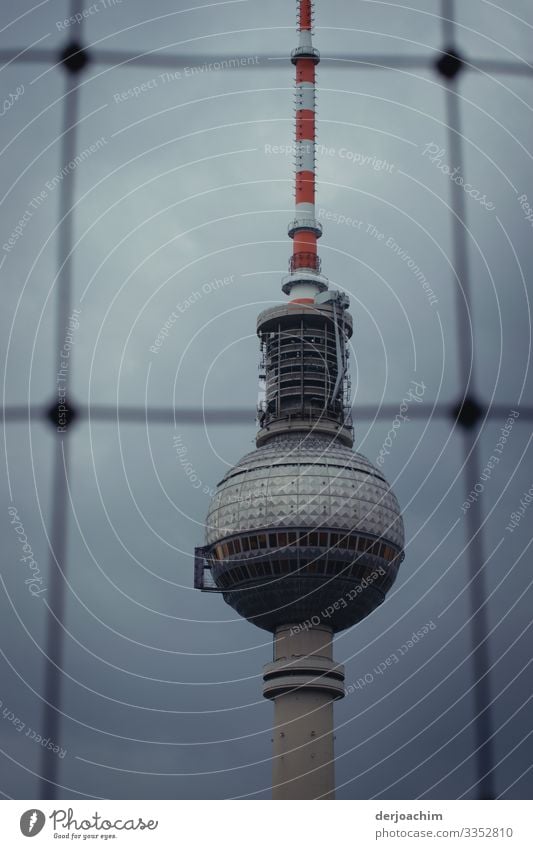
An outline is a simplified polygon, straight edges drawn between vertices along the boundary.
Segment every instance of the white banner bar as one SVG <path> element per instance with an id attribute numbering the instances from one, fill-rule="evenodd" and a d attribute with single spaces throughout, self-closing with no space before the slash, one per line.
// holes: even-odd
<path id="1" fill-rule="evenodd" d="M 183 846 L 196 848 L 230 846 L 234 849 L 270 849 L 278 842 L 280 849 L 292 846 L 305 847 L 329 846 L 333 843 L 363 849 L 370 847 L 421 847 L 508 847 L 512 849 L 532 849 L 533 834 L 529 801 L 338 801 L 334 810 L 324 802 L 277 802 L 275 812 L 265 809 L 266 801 L 174 801 L 170 800 L 98 801 L 2 801 L 0 809 L 2 845 L 9 848 L 29 845 L 27 839 L 36 837 L 35 847 L 59 846 L 69 841 L 82 845 L 140 846 L 178 849 Z"/>

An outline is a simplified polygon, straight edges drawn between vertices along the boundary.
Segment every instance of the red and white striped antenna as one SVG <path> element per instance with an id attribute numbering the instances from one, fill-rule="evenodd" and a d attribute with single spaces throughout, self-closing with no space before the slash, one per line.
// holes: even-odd
<path id="1" fill-rule="evenodd" d="M 297 0 L 299 44 L 291 53 L 291 60 L 296 69 L 295 95 L 295 217 L 289 226 L 289 235 L 293 240 L 293 251 L 289 266 L 289 274 L 284 279 L 282 289 L 295 302 L 312 302 L 316 294 L 327 289 L 327 280 L 321 274 L 321 265 L 317 250 L 317 242 L 322 233 L 322 228 L 315 215 L 315 145 L 316 138 L 315 85 L 316 68 L 321 56 L 312 43 L 313 19 L 313 0 Z"/>

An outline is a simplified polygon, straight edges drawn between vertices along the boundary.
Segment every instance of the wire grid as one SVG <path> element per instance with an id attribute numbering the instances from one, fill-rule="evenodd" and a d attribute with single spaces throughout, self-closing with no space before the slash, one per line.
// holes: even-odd
<path id="1" fill-rule="evenodd" d="M 54 496 L 50 535 L 49 585 L 51 590 L 46 632 L 46 662 L 43 721 L 44 737 L 59 739 L 62 691 L 63 623 L 65 609 L 67 506 L 69 463 L 69 432 L 57 433 L 57 410 L 39 405 L 14 405 L 3 408 L 4 422 L 39 421 L 55 426 L 56 436 L 52 483 Z M 456 403 L 417 404 L 410 412 L 413 418 L 425 419 L 429 416 L 463 426 L 463 491 L 468 494 L 480 477 L 477 422 L 489 419 L 502 420 L 508 416 L 509 406 L 496 404 L 484 408 L 476 399 L 476 381 L 471 366 L 468 317 L 472 310 L 468 256 L 466 214 L 462 187 L 451 181 L 452 247 L 455 273 L 461 285 L 457 286 L 456 317 L 461 372 Z M 445 94 L 445 116 L 451 159 L 465 175 L 458 92 L 465 73 L 488 73 L 494 75 L 533 76 L 533 64 L 514 61 L 470 58 L 466 61 L 457 54 L 454 0 L 441 0 L 441 51 L 426 57 L 388 54 L 347 55 L 334 66 L 356 74 L 357 68 L 433 70 L 440 74 Z M 479 799 L 495 799 L 488 637 L 485 601 L 487 597 L 483 568 L 485 547 L 481 505 L 475 500 L 467 514 L 469 604 L 471 615 L 472 670 L 474 699 L 475 763 Z M 143 53 L 118 50 L 91 50 L 87 54 L 82 44 L 82 21 L 78 27 L 79 41 L 70 43 L 60 55 L 54 49 L 0 49 L 0 62 L 47 63 L 56 66 L 62 62 L 65 69 L 65 93 L 63 101 L 61 161 L 70 162 L 76 154 L 79 89 L 75 79 L 87 60 L 111 68 L 135 65 L 173 70 L 186 66 L 189 57 L 179 54 L 162 56 L 153 51 Z M 98 405 L 69 407 L 69 421 L 90 419 L 95 422 L 217 425 L 250 421 L 250 408 L 199 409 L 120 407 Z M 76 170 L 60 183 L 58 274 L 56 325 L 58 349 L 62 347 L 65 323 L 71 311 L 73 226 L 75 212 Z M 48 757 L 44 749 L 40 773 L 41 799 L 56 799 L 58 761 Z M 356 417 L 361 420 L 376 419 L 376 411 L 372 405 L 357 406 Z M 377 418 L 389 421 L 398 411 L 394 404 L 381 405 Z M 533 421 L 533 406 L 520 406 L 520 420 Z M 83 7 L 81 0 L 70 0 L 70 15 L 75 16 Z M 196 57 L 199 62 L 214 62 L 224 57 L 211 55 Z M 264 67 L 261 63 L 247 67 Z"/>

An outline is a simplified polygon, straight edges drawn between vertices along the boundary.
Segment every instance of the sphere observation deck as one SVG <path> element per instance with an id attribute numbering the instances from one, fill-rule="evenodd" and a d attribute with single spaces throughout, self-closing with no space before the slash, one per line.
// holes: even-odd
<path id="1" fill-rule="evenodd" d="M 241 459 L 222 479 L 211 502 L 206 521 L 206 545 L 196 550 L 196 586 L 209 589 L 203 582 L 204 572 L 210 572 L 211 588 L 222 592 L 225 601 L 239 614 L 263 629 L 273 632 L 282 625 L 326 624 L 335 632 L 343 630 L 364 618 L 382 602 L 393 583 L 403 557 L 404 531 L 398 502 L 381 473 L 362 455 L 324 435 L 294 433 L 277 436 Z"/>

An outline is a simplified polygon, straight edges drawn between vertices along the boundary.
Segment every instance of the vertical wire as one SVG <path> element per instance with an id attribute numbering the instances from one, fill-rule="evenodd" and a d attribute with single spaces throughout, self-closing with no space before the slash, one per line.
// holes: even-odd
<path id="1" fill-rule="evenodd" d="M 441 30 L 443 43 L 445 47 L 454 47 L 456 30 L 455 25 L 455 5 L 454 0 L 441 0 Z"/>
<path id="2" fill-rule="evenodd" d="M 64 620 L 65 602 L 66 544 L 67 487 L 65 482 L 66 470 L 68 466 L 68 437 L 64 435 L 55 442 L 55 450 L 53 480 L 53 509 L 50 542 L 48 607 L 46 629 L 46 661 L 43 718 L 44 739 L 48 738 L 55 744 L 60 744 L 62 688 L 63 634 L 61 626 Z M 51 750 L 43 749 L 41 756 L 41 786 L 40 799 L 56 799 L 59 759 Z"/>
<path id="3" fill-rule="evenodd" d="M 62 676 L 64 645 L 62 625 L 64 621 L 66 597 L 65 577 L 67 569 L 67 485 L 69 462 L 69 434 L 68 429 L 63 433 L 57 432 L 54 450 L 54 460 L 52 494 L 52 514 L 50 538 L 48 611 L 46 625 L 46 659 L 44 690 L 43 724 L 44 736 L 58 745 L 61 732 Z M 75 196 L 75 168 L 61 180 L 59 205 L 60 222 L 58 240 L 58 262 L 59 270 L 56 294 L 56 364 L 64 344 L 68 318 L 71 312 L 72 282 L 73 207 Z M 78 103 L 77 85 L 71 86 L 72 78 L 65 69 L 67 75 L 63 105 L 63 133 L 61 148 L 62 166 L 73 160 L 76 154 Z M 43 749 L 41 757 L 41 799 L 57 799 L 57 787 L 59 760 L 50 750 Z M 71 364 L 70 359 L 64 385 L 68 407 Z M 70 10 L 73 16 L 81 5 L 81 0 L 71 0 Z M 57 387 L 54 382 L 54 392 L 58 403 Z M 78 30 L 81 36 L 81 26 Z"/>
<path id="4" fill-rule="evenodd" d="M 474 729 L 476 748 L 475 757 L 479 798 L 484 799 L 496 798 L 492 771 L 494 767 L 489 670 L 490 666 L 488 635 L 486 579 L 483 568 L 485 563 L 481 503 L 476 501 L 466 515 L 468 550 L 469 603 L 471 616 L 472 666 L 474 681 L 473 694 L 475 715 Z M 457 183 L 451 181 L 451 205 L 455 214 L 452 221 L 452 238 L 455 267 L 459 283 L 456 287 L 456 308 L 457 336 L 460 376 L 460 399 L 474 395 L 475 380 L 473 367 L 474 351 L 471 323 L 471 293 L 468 256 L 466 213 L 464 191 Z M 460 169 L 460 174 L 464 176 L 463 146 L 458 88 L 459 75 L 446 83 L 445 92 L 446 120 L 451 163 Z M 463 441 L 464 458 L 464 483 L 467 494 L 479 481 L 480 470 L 477 421 L 473 430 L 465 429 Z M 442 31 L 445 49 L 453 48 L 455 44 L 455 31 L 454 0 L 442 0 Z"/>
<path id="5" fill-rule="evenodd" d="M 487 597 L 485 573 L 484 534 L 482 526 L 482 514 L 480 502 L 476 500 L 466 514 L 468 540 L 469 600 L 471 611 L 471 631 L 473 647 L 472 663 L 474 679 L 473 693 L 475 714 L 476 763 L 478 776 L 478 795 L 480 799 L 495 799 L 494 775 L 494 755 L 493 751 L 490 678 L 489 674 L 490 660 L 488 640 Z M 464 449 L 468 458 L 465 468 L 465 481 L 466 491 L 470 493 L 480 478 L 479 448 L 474 436 L 467 432 L 464 438 Z"/>

